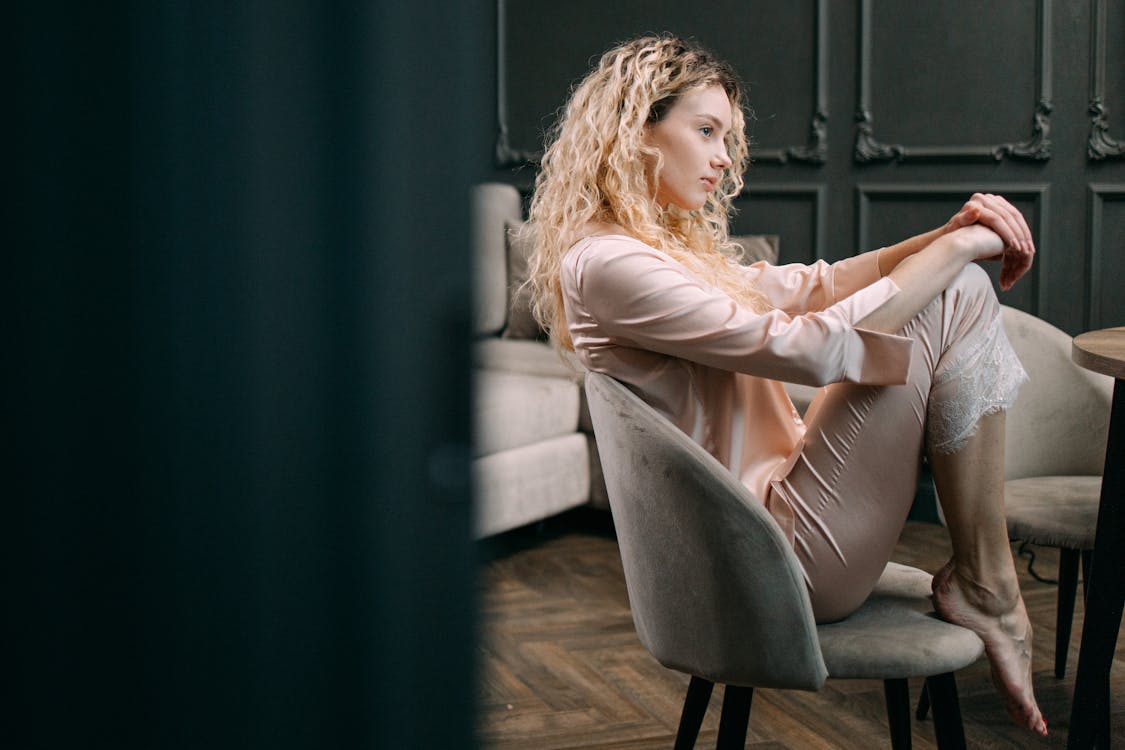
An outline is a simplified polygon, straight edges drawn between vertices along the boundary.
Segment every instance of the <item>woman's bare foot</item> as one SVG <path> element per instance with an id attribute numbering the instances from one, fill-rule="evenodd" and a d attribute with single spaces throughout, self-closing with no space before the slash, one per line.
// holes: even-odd
<path id="1" fill-rule="evenodd" d="M 1047 725 L 1035 700 L 1032 682 L 1031 647 L 1031 627 L 1022 598 L 1017 592 L 1013 601 L 1003 602 L 997 594 L 959 576 L 952 559 L 933 577 L 933 600 L 938 614 L 947 621 L 973 630 L 983 641 L 991 666 L 992 679 L 1003 699 L 1009 716 L 1017 723 L 1043 736 L 1047 736 Z"/>

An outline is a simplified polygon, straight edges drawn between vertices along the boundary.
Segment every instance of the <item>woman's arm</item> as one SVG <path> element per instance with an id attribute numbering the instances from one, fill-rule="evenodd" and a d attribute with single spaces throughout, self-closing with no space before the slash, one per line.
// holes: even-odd
<path id="1" fill-rule="evenodd" d="M 607 346 L 645 350 L 697 362 L 708 366 L 773 379 L 816 386 L 842 381 L 870 384 L 902 384 L 906 379 L 910 361 L 911 339 L 891 334 L 856 329 L 855 323 L 901 292 L 890 279 L 881 279 L 821 311 L 793 316 L 777 308 L 761 314 L 744 306 L 711 285 L 699 281 L 686 267 L 636 240 L 621 238 L 598 238 L 572 250 L 564 258 L 561 279 L 570 332 L 576 344 L 582 340 L 593 360 Z"/>
<path id="2" fill-rule="evenodd" d="M 979 224 L 959 228 L 941 235 L 897 265 L 888 273 L 889 277 L 900 288 L 900 293 L 857 322 L 857 327 L 877 332 L 892 333 L 900 330 L 948 286 L 967 264 L 979 260 L 999 257 L 1005 251 L 1005 241 L 991 229 Z"/>
<path id="3" fill-rule="evenodd" d="M 907 258 L 919 252 L 947 233 L 951 230 L 948 224 L 944 226 L 902 241 L 894 245 L 877 250 L 879 271 L 881 276 L 887 276 L 900 264 Z"/>
<path id="4" fill-rule="evenodd" d="M 885 272 L 900 288 L 901 293 L 859 321 L 858 326 L 879 332 L 897 332 L 944 290 L 967 263 L 987 259 L 1001 259 L 1003 263 L 1000 278 L 1000 287 L 1006 291 L 1032 266 L 1035 250 L 1029 227 L 1021 214 L 1002 197 L 976 193 L 944 226 L 880 251 L 880 270 Z"/>
<path id="5" fill-rule="evenodd" d="M 1031 232 L 1022 214 L 1003 197 L 990 194 L 977 193 L 943 226 L 877 251 L 880 274 L 886 276 L 905 260 L 933 244 L 938 239 L 961 228 L 980 223 L 989 228 L 1003 240 L 1006 249 L 1002 248 L 1004 265 L 1001 274 L 1001 288 L 1007 290 L 1030 267 L 1035 250 Z"/>
<path id="6" fill-rule="evenodd" d="M 964 227 L 979 224 L 989 228 L 1004 240 L 1003 263 L 1000 278 L 1001 289 L 1007 290 L 1031 265 L 1035 251 L 1030 231 L 1022 215 L 1003 197 L 987 194 L 974 194 L 956 214 L 940 227 L 890 246 L 829 264 L 820 261 L 807 267 L 797 264 L 772 267 L 756 264 L 747 269 L 747 280 L 765 294 L 775 306 L 791 314 L 798 314 L 820 310 L 853 294 L 889 274 L 902 263 L 949 234 Z"/>

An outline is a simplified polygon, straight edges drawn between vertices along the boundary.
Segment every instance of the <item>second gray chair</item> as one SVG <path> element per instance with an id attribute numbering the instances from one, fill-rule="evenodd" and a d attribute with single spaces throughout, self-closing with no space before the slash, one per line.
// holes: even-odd
<path id="1" fill-rule="evenodd" d="M 865 606 L 842 622 L 818 626 L 814 621 L 802 572 L 793 550 L 761 502 L 722 465 L 625 386 L 603 374 L 588 373 L 585 388 L 601 453 L 635 627 L 640 641 L 663 666 L 692 675 L 680 722 L 676 750 L 693 747 L 715 682 L 726 684 L 717 747 L 744 748 L 753 687 L 819 690 L 828 677 L 884 680 L 893 748 L 910 748 L 910 721 L 906 678 L 925 675 L 933 699 L 937 740 L 940 748 L 962 748 L 965 744 L 953 672 L 980 659 L 984 646 L 972 631 L 940 621 L 930 611 L 928 573 L 891 563 Z"/>
<path id="2" fill-rule="evenodd" d="M 1003 321 L 1007 335 L 1030 377 L 1006 418 L 1006 458 L 1005 507 L 1010 538 L 1060 549 L 1055 665 L 1055 675 L 1061 679 L 1065 673 L 1081 555 L 1085 581 L 1094 541 L 1112 393 L 1112 379 L 1078 367 L 1071 359 L 1071 337 L 1043 320 L 1009 307 L 1003 307 Z"/>

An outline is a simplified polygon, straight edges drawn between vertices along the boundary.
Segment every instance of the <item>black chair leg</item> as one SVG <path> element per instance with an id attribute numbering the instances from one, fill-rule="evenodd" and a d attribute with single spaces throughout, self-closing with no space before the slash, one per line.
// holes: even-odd
<path id="1" fill-rule="evenodd" d="M 908 681 L 904 678 L 884 680 L 884 687 L 887 713 L 892 745 L 892 750 L 911 750 L 912 745 L 911 730 L 909 688 Z"/>
<path id="2" fill-rule="evenodd" d="M 1093 559 L 1093 550 L 1084 550 L 1081 552 L 1082 572 L 1083 596 L 1083 601 L 1086 602 L 1086 595 Z"/>
<path id="3" fill-rule="evenodd" d="M 744 750 L 753 693 L 753 688 L 727 685 L 725 691 L 716 748 L 720 750 Z"/>
<path id="4" fill-rule="evenodd" d="M 712 694 L 714 683 L 699 677 L 692 676 L 685 699 L 675 743 L 674 750 L 693 750 Z"/>
<path id="5" fill-rule="evenodd" d="M 916 720 L 921 721 L 926 720 L 930 705 L 930 698 L 928 686 L 928 681 L 923 683 L 916 712 Z"/>
<path id="6" fill-rule="evenodd" d="M 1078 550 L 1062 548 L 1060 552 L 1058 575 L 1058 592 L 1056 612 L 1055 676 L 1060 679 L 1065 676 L 1072 625 L 1074 607 L 1077 589 L 1079 561 L 1081 554 Z"/>
<path id="7" fill-rule="evenodd" d="M 928 677 L 926 681 L 933 707 L 935 736 L 939 750 L 965 750 L 966 744 L 955 680 L 952 673 Z"/>

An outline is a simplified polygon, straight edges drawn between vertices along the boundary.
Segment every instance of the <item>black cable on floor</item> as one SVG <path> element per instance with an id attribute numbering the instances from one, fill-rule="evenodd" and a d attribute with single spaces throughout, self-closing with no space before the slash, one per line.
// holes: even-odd
<path id="1" fill-rule="evenodd" d="M 1034 550 L 1028 548 L 1028 542 L 1022 540 L 1017 552 L 1019 556 L 1028 558 L 1027 568 L 1030 575 L 1036 580 L 1043 583 L 1054 585 L 1058 584 L 1058 580 L 1043 577 L 1036 572 L 1033 567 L 1035 562 L 1036 554 Z"/>

